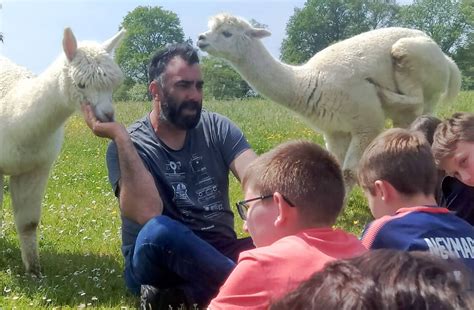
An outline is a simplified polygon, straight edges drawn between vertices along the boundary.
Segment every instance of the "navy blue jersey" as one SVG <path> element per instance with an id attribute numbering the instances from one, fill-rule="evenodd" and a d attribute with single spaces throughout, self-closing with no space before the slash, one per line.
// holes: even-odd
<path id="1" fill-rule="evenodd" d="M 457 179 L 449 176 L 447 176 L 443 179 L 441 189 L 442 195 L 440 204 L 448 208 L 449 210 L 454 211 L 455 214 L 468 222 L 472 225 L 474 225 L 474 187 L 466 185 Z"/>
<path id="2" fill-rule="evenodd" d="M 444 259 L 451 258 L 458 258 L 474 273 L 474 228 L 468 223 L 455 215 L 445 208 L 428 206 L 418 206 L 420 207 L 405 208 L 399 209 L 394 216 L 385 216 L 370 223 L 363 232 L 362 239 L 362 243 L 369 249 L 391 248 L 406 251 L 428 251 Z"/>

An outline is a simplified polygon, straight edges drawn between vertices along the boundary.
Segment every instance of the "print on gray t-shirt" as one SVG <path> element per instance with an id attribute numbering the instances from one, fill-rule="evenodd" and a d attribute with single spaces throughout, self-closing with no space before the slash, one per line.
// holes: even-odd
<path id="1" fill-rule="evenodd" d="M 200 121 L 194 129 L 188 131 L 183 148 L 177 151 L 169 148 L 156 137 L 148 115 L 128 128 L 133 142 L 146 167 L 152 174 L 163 201 L 164 209 L 163 214 L 184 223 L 199 236 L 211 244 L 219 243 L 224 239 L 235 239 L 233 220 L 233 214 L 229 206 L 228 193 L 228 176 L 230 163 L 241 153 L 250 147 L 241 130 L 225 117 L 218 114 L 203 110 Z M 107 164 L 110 182 L 116 194 L 120 173 L 117 152 L 115 143 L 111 143 L 107 151 Z M 124 218 L 122 225 L 122 241 L 124 246 L 133 244 L 141 227 Z"/>

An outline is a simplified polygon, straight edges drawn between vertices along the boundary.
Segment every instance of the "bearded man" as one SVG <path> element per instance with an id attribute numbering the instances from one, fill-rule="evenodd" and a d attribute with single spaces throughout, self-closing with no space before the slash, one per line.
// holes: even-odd
<path id="1" fill-rule="evenodd" d="M 228 179 L 229 169 L 240 180 L 248 164 L 256 157 L 241 130 L 226 117 L 202 109 L 203 81 L 197 51 L 189 44 L 172 44 L 153 55 L 149 68 L 149 91 L 152 97 L 153 110 L 127 129 L 118 122 L 103 123 L 97 120 L 89 106 L 83 105 L 84 118 L 95 135 L 111 139 L 106 156 L 109 179 L 119 203 L 122 221 L 122 252 L 125 259 L 124 281 L 132 293 L 141 294 L 142 307 L 165 308 L 183 305 L 207 305 L 234 268 L 240 252 L 254 247 L 250 238 L 238 239 L 234 230 L 234 215 L 229 205 L 228 190 Z"/>

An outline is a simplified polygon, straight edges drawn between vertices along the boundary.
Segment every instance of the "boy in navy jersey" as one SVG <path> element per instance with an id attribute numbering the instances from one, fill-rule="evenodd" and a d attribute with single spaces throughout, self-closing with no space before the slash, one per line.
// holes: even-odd
<path id="1" fill-rule="evenodd" d="M 458 216 L 462 218 L 472 225 L 474 225 L 474 188 L 465 184 L 458 178 L 445 174 L 441 167 L 438 167 L 438 183 L 435 196 L 437 200 L 438 205 L 443 206 L 454 212 Z M 474 114 L 467 118 L 455 118 L 449 119 L 443 122 L 439 119 L 430 115 L 422 115 L 416 118 L 408 129 L 421 132 L 430 144 L 433 144 L 434 135 L 438 125 L 442 123 L 438 132 L 435 148 L 431 147 L 436 162 L 439 151 L 444 148 L 445 143 L 439 143 L 444 141 L 449 143 L 449 147 L 459 139 L 459 133 L 451 137 L 447 140 L 443 137 L 453 130 L 453 125 L 459 128 L 455 131 L 469 132 L 465 130 L 467 126 L 474 128 Z M 474 134 L 471 134 L 469 141 L 474 142 Z M 468 113 L 455 113 L 456 116 L 466 115 Z M 448 154 L 453 153 L 448 150 Z M 454 140 L 452 143 L 450 140 Z"/>
<path id="2" fill-rule="evenodd" d="M 437 206 L 435 198 L 435 193 L 437 178 L 437 172 L 433 156 L 429 144 L 421 134 L 403 129 L 395 128 L 387 131 L 378 136 L 368 147 L 365 151 L 360 162 L 359 171 L 359 182 L 367 198 L 372 213 L 376 220 L 369 224 L 363 233 L 362 242 L 368 249 L 389 248 L 407 251 L 419 250 L 428 251 L 445 259 L 449 257 L 459 258 L 467 266 L 470 271 L 474 271 L 474 229 L 470 224 L 451 213 L 448 209 Z"/>

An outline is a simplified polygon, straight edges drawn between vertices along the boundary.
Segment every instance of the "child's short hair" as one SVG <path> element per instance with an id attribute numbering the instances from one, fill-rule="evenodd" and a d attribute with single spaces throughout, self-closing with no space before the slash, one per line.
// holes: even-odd
<path id="1" fill-rule="evenodd" d="M 437 164 L 448 157 L 452 156 L 458 141 L 474 142 L 474 114 L 470 113 L 454 113 L 452 117 L 443 121 L 437 128 L 434 134 L 432 149 L 433 154 Z"/>
<path id="2" fill-rule="evenodd" d="M 323 270 L 314 274 L 296 289 L 271 305 L 270 310 L 297 309 L 323 309 L 327 310 L 354 309 L 473 309 L 474 304 L 469 289 L 469 274 L 459 262 L 451 259 L 445 260 L 426 252 L 408 252 L 389 249 L 379 249 L 367 252 L 355 258 L 334 261 L 327 264 Z"/>
<path id="3" fill-rule="evenodd" d="M 409 130 L 421 132 L 427 140 L 430 145 L 433 143 L 433 136 L 435 131 L 437 127 L 441 122 L 442 121 L 438 118 L 434 116 L 428 115 L 422 115 L 418 117 L 410 124 Z"/>
<path id="4" fill-rule="evenodd" d="M 360 186 L 374 195 L 374 182 L 378 180 L 384 180 L 388 182 L 398 191 L 403 194 L 408 195 L 419 193 L 430 195 L 434 194 L 437 182 L 437 171 L 429 144 L 421 133 L 399 128 L 394 128 L 386 131 L 375 138 L 365 151 L 359 164 L 358 178 Z"/>
<path id="5" fill-rule="evenodd" d="M 255 191 L 259 191 L 263 195 L 279 192 L 300 211 L 307 223 L 313 223 L 333 225 L 343 206 L 344 194 L 344 183 L 340 167 L 334 156 L 317 144 L 307 141 L 298 140 L 284 143 L 266 153 L 261 155 L 248 166 L 242 180 L 242 187 L 246 190 L 250 188 Z"/>

